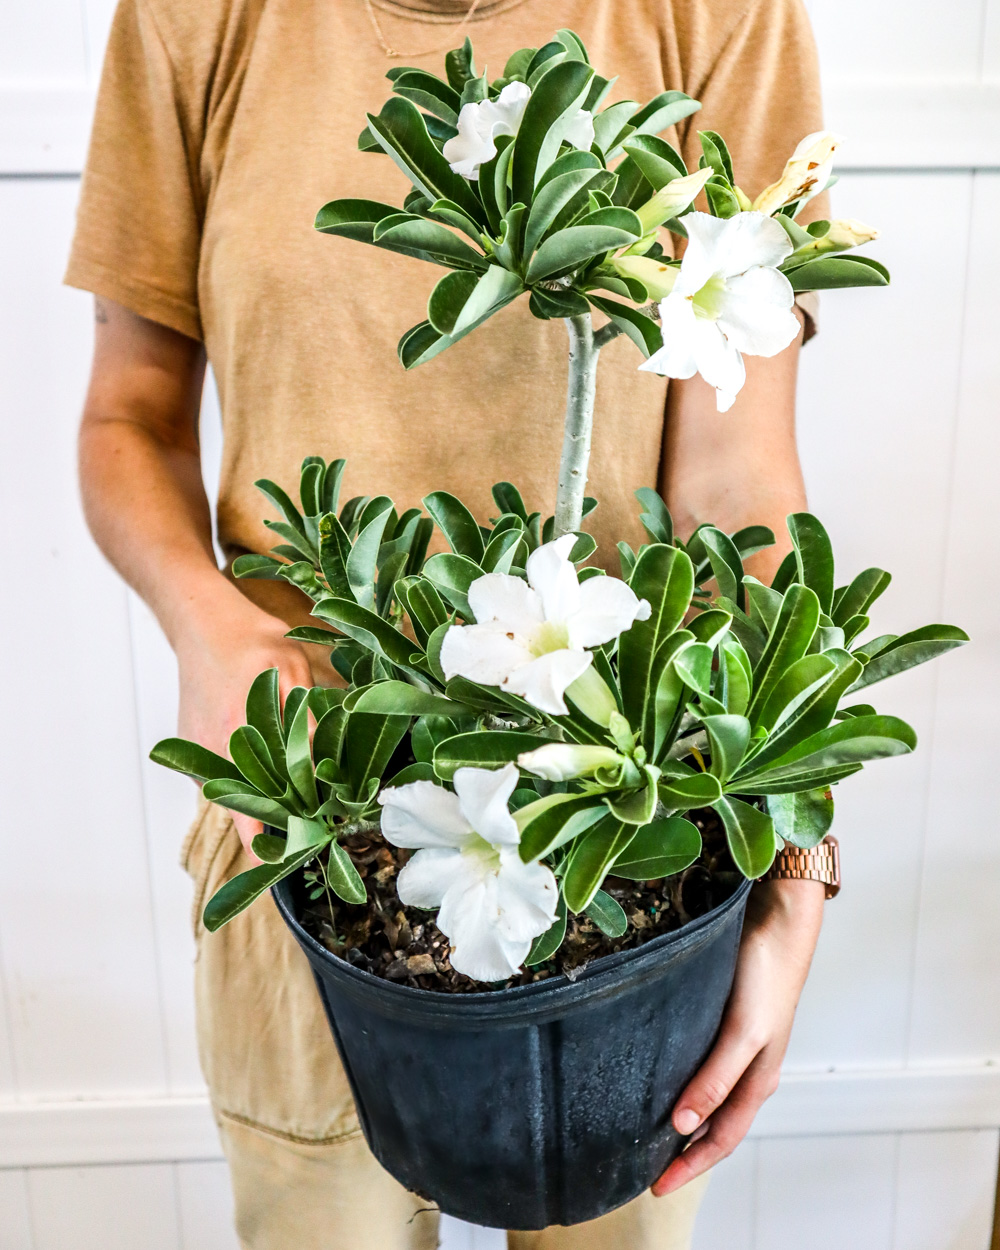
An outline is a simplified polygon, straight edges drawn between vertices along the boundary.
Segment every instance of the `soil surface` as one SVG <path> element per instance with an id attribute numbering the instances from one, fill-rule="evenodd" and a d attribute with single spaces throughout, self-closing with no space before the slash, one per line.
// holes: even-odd
<path id="1" fill-rule="evenodd" d="M 729 855 L 720 820 L 712 808 L 686 813 L 702 832 L 703 850 L 699 860 L 685 871 L 669 878 L 640 882 L 609 876 L 602 887 L 623 907 L 630 925 L 620 938 L 607 938 L 586 915 L 570 916 L 565 940 L 553 958 L 489 989 L 451 968 L 448 942 L 425 910 L 401 905 L 396 893 L 395 877 L 412 852 L 390 846 L 377 831 L 356 835 L 344 842 L 368 890 L 367 904 L 351 905 L 325 893 L 305 900 L 300 919 L 307 931 L 335 955 L 380 977 L 421 989 L 455 993 L 483 992 L 523 985 L 562 974 L 574 980 L 594 958 L 640 946 L 652 938 L 676 929 L 720 905 L 735 891 L 741 879 Z M 307 872 L 307 884 L 317 893 L 316 876 Z"/>

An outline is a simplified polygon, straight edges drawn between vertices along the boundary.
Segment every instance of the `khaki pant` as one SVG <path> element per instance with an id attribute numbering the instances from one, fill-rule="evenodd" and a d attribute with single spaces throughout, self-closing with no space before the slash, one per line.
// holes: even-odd
<path id="1" fill-rule="evenodd" d="M 397 1183 L 374 1159 L 362 1136 L 349 1088 L 306 960 L 269 899 L 263 898 L 214 935 L 205 932 L 199 918 L 205 901 L 222 882 L 248 865 L 231 821 L 218 807 L 204 806 L 185 845 L 184 864 L 195 880 L 194 919 L 197 940 L 196 991 L 199 1053 L 232 1176 L 238 1237 L 244 1250 L 436 1250 L 439 1214 Z M 508 1250 L 688 1250 L 703 1184 L 697 1182 L 662 1200 L 647 1194 L 601 1219 L 574 1227 L 508 1234 Z"/>

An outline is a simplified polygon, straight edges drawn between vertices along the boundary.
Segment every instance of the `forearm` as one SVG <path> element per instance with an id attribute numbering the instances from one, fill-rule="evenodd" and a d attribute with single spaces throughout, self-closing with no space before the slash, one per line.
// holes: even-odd
<path id="1" fill-rule="evenodd" d="M 768 582 L 790 546 L 784 523 L 787 514 L 805 509 L 806 500 L 795 435 L 795 393 L 800 336 L 787 350 L 772 358 L 746 357 L 747 381 L 730 412 L 717 413 L 713 390 L 699 377 L 669 384 L 665 437 L 659 487 L 672 513 L 678 531 L 685 539 L 698 525 L 709 522 L 730 533 L 751 524 L 763 524 L 774 530 L 777 545 L 747 560 L 747 571 Z"/>

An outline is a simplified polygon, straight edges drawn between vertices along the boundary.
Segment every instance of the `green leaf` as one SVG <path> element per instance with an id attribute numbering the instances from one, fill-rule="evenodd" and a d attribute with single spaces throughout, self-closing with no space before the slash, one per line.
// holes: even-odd
<path id="1" fill-rule="evenodd" d="M 483 575 L 483 570 L 476 562 L 461 555 L 449 553 L 439 553 L 429 559 L 424 567 L 424 575 L 437 589 L 446 601 L 461 614 L 464 619 L 471 622 L 474 618 L 467 596 L 469 588 L 473 582 Z"/>
<path id="2" fill-rule="evenodd" d="M 731 156 L 723 139 L 718 133 L 710 130 L 699 131 L 698 135 L 706 162 L 713 170 L 715 174 L 725 179 L 731 187 L 735 181 Z"/>
<path id="3" fill-rule="evenodd" d="M 693 823 L 680 817 L 667 817 L 653 822 L 639 829 L 635 837 L 611 868 L 613 875 L 632 880 L 653 880 L 673 875 L 684 870 L 696 861 L 701 852 L 702 842 L 700 831 Z"/>
<path id="4" fill-rule="evenodd" d="M 808 513 L 797 513 L 787 517 L 787 524 L 795 552 L 798 580 L 815 592 L 819 601 L 821 612 L 828 614 L 832 611 L 834 588 L 834 560 L 831 542 L 825 529 L 817 518 Z"/>
<path id="5" fill-rule="evenodd" d="M 749 744 L 751 729 L 750 723 L 744 716 L 726 714 L 699 717 L 707 732 L 711 750 L 710 772 L 724 784 L 734 774 L 742 763 Z"/>
<path id="6" fill-rule="evenodd" d="M 424 217 L 401 213 L 376 224 L 373 230 L 373 243 L 377 246 L 451 268 L 483 272 L 487 266 L 486 256 L 471 247 L 443 225 Z"/>
<path id="7" fill-rule="evenodd" d="M 438 626 L 448 622 L 449 614 L 435 586 L 424 575 L 402 578 L 396 585 L 396 593 L 409 617 L 416 636 L 421 645 L 426 647 L 429 637 Z"/>
<path id="8" fill-rule="evenodd" d="M 533 802 L 520 811 L 518 823 L 521 833 L 519 848 L 521 859 L 526 863 L 539 859 L 578 836 L 608 814 L 600 795 L 554 794 Z"/>
<path id="9" fill-rule="evenodd" d="M 699 641 L 714 649 L 719 644 L 728 632 L 733 619 L 732 613 L 716 608 L 704 611 L 692 619 L 687 626 L 688 631 Z"/>
<path id="10" fill-rule="evenodd" d="M 667 91 L 659 94 L 632 116 L 631 123 L 635 128 L 636 135 L 657 134 L 674 126 L 680 121 L 701 109 L 701 103 L 678 91 Z"/>
<path id="11" fill-rule="evenodd" d="M 353 712 L 414 716 L 435 715 L 454 717 L 471 714 L 473 710 L 442 695 L 427 692 L 402 681 L 392 680 L 378 683 L 365 690 L 348 709 Z"/>
<path id="12" fill-rule="evenodd" d="M 689 776 L 663 778 L 658 785 L 659 797 L 666 808 L 676 811 L 712 805 L 721 796 L 721 786 L 718 778 L 710 773 L 696 773 Z"/>
<path id="13" fill-rule="evenodd" d="M 398 215 L 400 210 L 396 207 L 375 201 L 360 199 L 343 199 L 329 202 L 320 209 L 315 219 L 314 227 L 317 231 L 372 244 L 374 227 L 380 221 Z"/>
<path id="14" fill-rule="evenodd" d="M 280 578 L 280 570 L 285 567 L 283 562 L 270 556 L 251 554 L 246 554 L 236 558 L 233 562 L 232 567 L 233 575 L 238 579 L 244 578 L 274 580 Z"/>
<path id="15" fill-rule="evenodd" d="M 499 482 L 493 486 L 492 491 L 493 499 L 502 513 L 511 513 L 519 517 L 521 521 L 526 522 L 528 515 L 522 498 L 519 491 L 510 482 Z"/>
<path id="16" fill-rule="evenodd" d="M 353 545 L 346 563 L 347 577 L 353 596 L 360 605 L 370 610 L 375 609 L 375 582 L 378 566 L 378 557 L 387 523 L 394 510 L 391 501 L 386 500 L 380 511 L 372 519 L 367 519 L 368 509 L 362 516 L 363 527 Z"/>
<path id="17" fill-rule="evenodd" d="M 204 909 L 203 922 L 208 932 L 215 932 L 245 909 L 270 887 L 286 877 L 313 856 L 314 852 L 310 849 L 295 860 L 272 864 L 266 863 L 245 871 L 224 884 L 211 898 Z"/>
<path id="18" fill-rule="evenodd" d="M 861 674 L 846 693 L 851 693 L 939 656 L 969 641 L 969 636 L 960 628 L 948 625 L 934 624 L 910 632 L 896 638 L 870 658 Z"/>
<path id="19" fill-rule="evenodd" d="M 244 776 L 235 764 L 204 747 L 180 738 L 169 738 L 160 741 L 151 749 L 149 758 L 154 762 L 202 781 L 222 779 L 242 781 Z"/>
<path id="20" fill-rule="evenodd" d="M 457 769 L 462 767 L 499 768 L 516 760 L 520 754 L 536 749 L 541 743 L 537 735 L 515 731 L 496 730 L 486 732 L 480 731 L 458 734 L 438 744 L 434 752 L 433 763 L 436 774 L 443 780 L 451 781 Z"/>
<path id="21" fill-rule="evenodd" d="M 740 554 L 732 540 L 720 530 L 711 526 L 703 526 L 699 531 L 721 594 L 734 601 L 740 609 L 745 609 L 745 592 L 742 579 L 744 575 L 742 560 Z"/>
<path id="22" fill-rule="evenodd" d="M 820 843 L 829 831 L 833 821 L 834 809 L 833 796 L 828 788 L 802 792 L 766 796 L 767 807 L 774 823 L 775 831 L 786 843 L 805 849 L 813 848 Z"/>
<path id="23" fill-rule="evenodd" d="M 260 792 L 272 798 L 279 798 L 285 793 L 285 784 L 274 765 L 268 748 L 261 734 L 253 726 L 245 725 L 235 729 L 229 740 L 229 753 L 245 778 Z"/>
<path id="24" fill-rule="evenodd" d="M 770 733 L 786 711 L 795 706 L 822 684 L 837 667 L 836 661 L 829 655 L 815 653 L 806 655 L 791 664 L 772 687 L 770 695 L 754 720 L 754 729 L 764 728 Z"/>
<path id="25" fill-rule="evenodd" d="M 571 289 L 550 290 L 537 286 L 530 292 L 529 307 L 532 315 L 541 320 L 562 319 L 584 315 L 589 312 L 589 305 L 586 299 L 576 291 Z"/>
<path id="26" fill-rule="evenodd" d="M 333 765 L 339 769 L 343 741 L 348 721 L 348 711 L 342 706 L 331 708 L 319 717 L 313 739 L 312 750 L 317 766 L 325 760 L 332 761 Z"/>
<path id="27" fill-rule="evenodd" d="M 718 218 L 727 219 L 735 216 L 741 211 L 738 199 L 730 189 L 712 180 L 707 183 L 704 189 L 712 214 Z"/>
<path id="28" fill-rule="evenodd" d="M 632 726 L 642 726 L 647 704 L 653 697 L 656 653 L 666 638 L 679 627 L 690 603 L 694 585 L 693 568 L 687 555 L 670 546 L 658 544 L 646 548 L 638 558 L 629 584 L 638 597 L 651 603 L 651 615 L 646 621 L 637 621 L 621 635 L 619 643 L 619 674 L 625 714 Z"/>
<path id="29" fill-rule="evenodd" d="M 722 699 L 729 714 L 743 715 L 749 704 L 752 677 L 750 660 L 745 650 L 738 640 L 729 636 L 721 643 L 719 662 L 722 691 Z"/>
<path id="30" fill-rule="evenodd" d="M 738 869 L 747 879 L 757 879 L 764 875 L 772 864 L 776 851 L 776 845 L 774 825 L 771 817 L 752 805 L 731 797 L 722 797 L 713 804 L 723 821 L 730 851 Z"/>
<path id="31" fill-rule="evenodd" d="M 337 598 L 328 598 L 317 604 L 312 614 L 333 625 L 343 633 L 388 662 L 409 671 L 413 645 L 406 637 L 373 612 L 350 600 Z"/>
<path id="32" fill-rule="evenodd" d="M 303 701 L 296 710 L 289 729 L 285 755 L 286 767 L 293 786 L 311 811 L 319 805 L 311 752 L 308 699 Z"/>
<path id="33" fill-rule="evenodd" d="M 203 796 L 210 801 L 229 810 L 243 814 L 280 829 L 287 828 L 288 810 L 273 799 L 263 796 L 252 786 L 245 782 L 239 782 L 226 778 L 207 781 L 202 789 Z"/>
<path id="34" fill-rule="evenodd" d="M 648 824 L 655 814 L 658 798 L 655 773 L 652 777 L 646 772 L 647 782 L 645 787 L 603 796 L 608 808 L 621 822 L 634 826 L 642 826 Z"/>
<path id="35" fill-rule="evenodd" d="M 251 842 L 251 850 L 260 860 L 267 864 L 273 864 L 280 863 L 285 857 L 285 852 L 287 843 L 287 839 L 266 833 L 255 835 Z"/>
<path id="36" fill-rule="evenodd" d="M 446 538 L 453 552 L 478 563 L 482 560 L 485 548 L 479 524 L 466 506 L 454 496 L 444 491 L 438 491 L 424 497 L 423 504 Z"/>
<path id="37" fill-rule="evenodd" d="M 622 145 L 624 150 L 636 165 L 649 184 L 650 190 L 655 192 L 678 177 L 686 175 L 687 171 L 681 156 L 668 142 L 654 135 L 632 134 Z"/>
<path id="38" fill-rule="evenodd" d="M 849 257 L 836 255 L 810 261 L 786 272 L 794 292 L 814 290 L 871 286 L 887 286 L 890 280 L 888 270 L 881 264 L 868 257 L 856 256 Z"/>
<path id="39" fill-rule="evenodd" d="M 429 299 L 427 309 L 428 319 L 433 327 L 442 335 L 447 335 L 452 332 L 458 317 L 478 283 L 479 279 L 475 273 L 464 270 L 455 270 L 444 275 L 433 289 Z"/>
<path id="40" fill-rule="evenodd" d="M 711 647 L 699 642 L 695 642 L 679 651 L 673 659 L 674 666 L 678 674 L 687 686 L 702 695 L 707 696 L 711 695 L 711 684 L 713 656 Z"/>
<path id="41" fill-rule="evenodd" d="M 856 576 L 849 585 L 836 592 L 831 615 L 835 625 L 843 627 L 854 617 L 866 614 L 872 605 L 885 591 L 891 582 L 891 574 L 881 569 L 873 567 L 865 570 Z"/>
<path id="42" fill-rule="evenodd" d="M 629 120 L 639 107 L 636 101 L 623 100 L 611 105 L 600 113 L 594 116 L 595 142 L 609 160 L 619 150 L 621 141 L 633 132 Z"/>
<path id="43" fill-rule="evenodd" d="M 460 93 L 435 75 L 421 69 L 407 68 L 393 79 L 393 91 L 444 121 L 456 126 L 461 105 Z"/>
<path id="44" fill-rule="evenodd" d="M 326 867 L 326 875 L 328 883 L 335 894 L 349 904 L 362 905 L 367 899 L 365 886 L 347 851 L 336 841 L 330 843 L 328 861 Z"/>
<path id="45" fill-rule="evenodd" d="M 526 967 L 533 967 L 545 962 L 553 956 L 561 945 L 564 939 L 567 925 L 567 910 L 565 901 L 560 890 L 557 906 L 556 918 L 550 928 L 536 938 L 525 960 Z"/>
<path id="46" fill-rule="evenodd" d="M 449 164 L 429 136 L 426 125 L 418 109 L 408 100 L 392 97 L 384 104 L 379 116 L 368 115 L 369 128 L 378 143 L 416 187 L 433 202 L 440 198 L 450 199 L 477 221 L 482 219 L 482 206 L 466 181 L 452 171 Z"/>
<path id="47" fill-rule="evenodd" d="M 530 257 L 546 236 L 553 230 L 568 225 L 578 212 L 586 208 L 588 190 L 595 186 L 604 187 L 610 180 L 606 170 L 588 165 L 545 178 L 536 191 L 532 201 L 525 229 L 524 254 Z"/>
<path id="48" fill-rule="evenodd" d="M 512 183 L 514 200 L 526 204 L 531 203 L 536 184 L 557 156 L 562 139 L 562 122 L 572 116 L 584 104 L 594 75 L 592 69 L 581 61 L 565 61 L 548 70 L 534 87 L 525 109 L 513 146 Z"/>
<path id="49" fill-rule="evenodd" d="M 635 827 L 622 823 L 609 814 L 576 841 L 567 860 L 563 881 L 563 891 L 568 909 L 576 914 L 585 910 L 595 896 L 610 868 L 635 837 Z"/>
<path id="50" fill-rule="evenodd" d="M 345 738 L 345 755 L 346 771 L 357 801 L 363 800 L 369 780 L 381 780 L 394 751 L 408 730 L 410 723 L 410 716 L 372 714 L 355 712 L 350 715 Z"/>
<path id="51" fill-rule="evenodd" d="M 529 262 L 526 279 L 529 284 L 568 273 L 581 267 L 595 257 L 611 250 L 628 245 L 640 237 L 641 231 L 626 230 L 619 225 L 598 224 L 570 226 L 549 236 L 541 245 Z M 628 212 L 624 209 L 609 209 L 601 212 Z"/>
<path id="52" fill-rule="evenodd" d="M 449 83 L 455 90 L 460 92 L 469 80 L 476 77 L 476 69 L 473 54 L 473 48 L 470 39 L 466 37 L 461 48 L 447 52 L 445 59 L 446 74 Z"/>
<path id="53" fill-rule="evenodd" d="M 294 816 L 290 816 L 288 822 L 288 834 L 285 851 L 285 858 L 297 858 L 304 852 L 310 850 L 315 852 L 331 840 L 332 835 L 327 825 L 323 821 Z"/>
<path id="54" fill-rule="evenodd" d="M 674 537 L 672 517 L 664 501 L 655 489 L 643 487 L 632 492 L 645 511 L 641 513 L 639 519 L 652 542 L 672 546 Z"/>
<path id="55" fill-rule="evenodd" d="M 786 591 L 778 618 L 768 637 L 763 653 L 754 670 L 754 692 L 747 713 L 753 722 L 783 673 L 806 653 L 819 624 L 820 604 L 815 591 L 796 582 Z"/>
<path id="56" fill-rule="evenodd" d="M 620 937 L 627 931 L 628 921 L 625 912 L 618 902 L 609 893 L 599 889 L 585 909 L 585 913 L 605 936 L 612 938 Z"/>
<path id="57" fill-rule="evenodd" d="M 732 783 L 742 792 L 756 793 L 759 784 L 771 785 L 775 783 L 796 781 L 802 775 L 909 753 L 916 747 L 916 735 L 910 726 L 896 717 L 875 715 L 853 717 L 812 734 L 763 768 L 757 768 L 755 759 L 750 761 L 746 770 L 737 775 Z M 764 793 L 784 793 L 785 787 L 776 787 Z M 804 784 L 795 788 L 810 789 L 817 786 Z"/>
<path id="58" fill-rule="evenodd" d="M 272 764 L 280 773 L 283 768 L 284 750 L 284 738 L 282 726 L 278 668 L 271 668 L 258 675 L 254 680 L 247 695 L 246 706 L 246 720 L 262 737 Z"/>

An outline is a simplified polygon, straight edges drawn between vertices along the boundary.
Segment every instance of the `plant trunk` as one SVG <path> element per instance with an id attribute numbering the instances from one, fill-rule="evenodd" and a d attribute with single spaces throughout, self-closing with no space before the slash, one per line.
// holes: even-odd
<path id="1" fill-rule="evenodd" d="M 595 339 L 590 314 L 565 319 L 570 341 L 568 381 L 564 434 L 554 520 L 554 538 L 580 530 L 591 448 L 597 367 L 600 348 Z"/>

